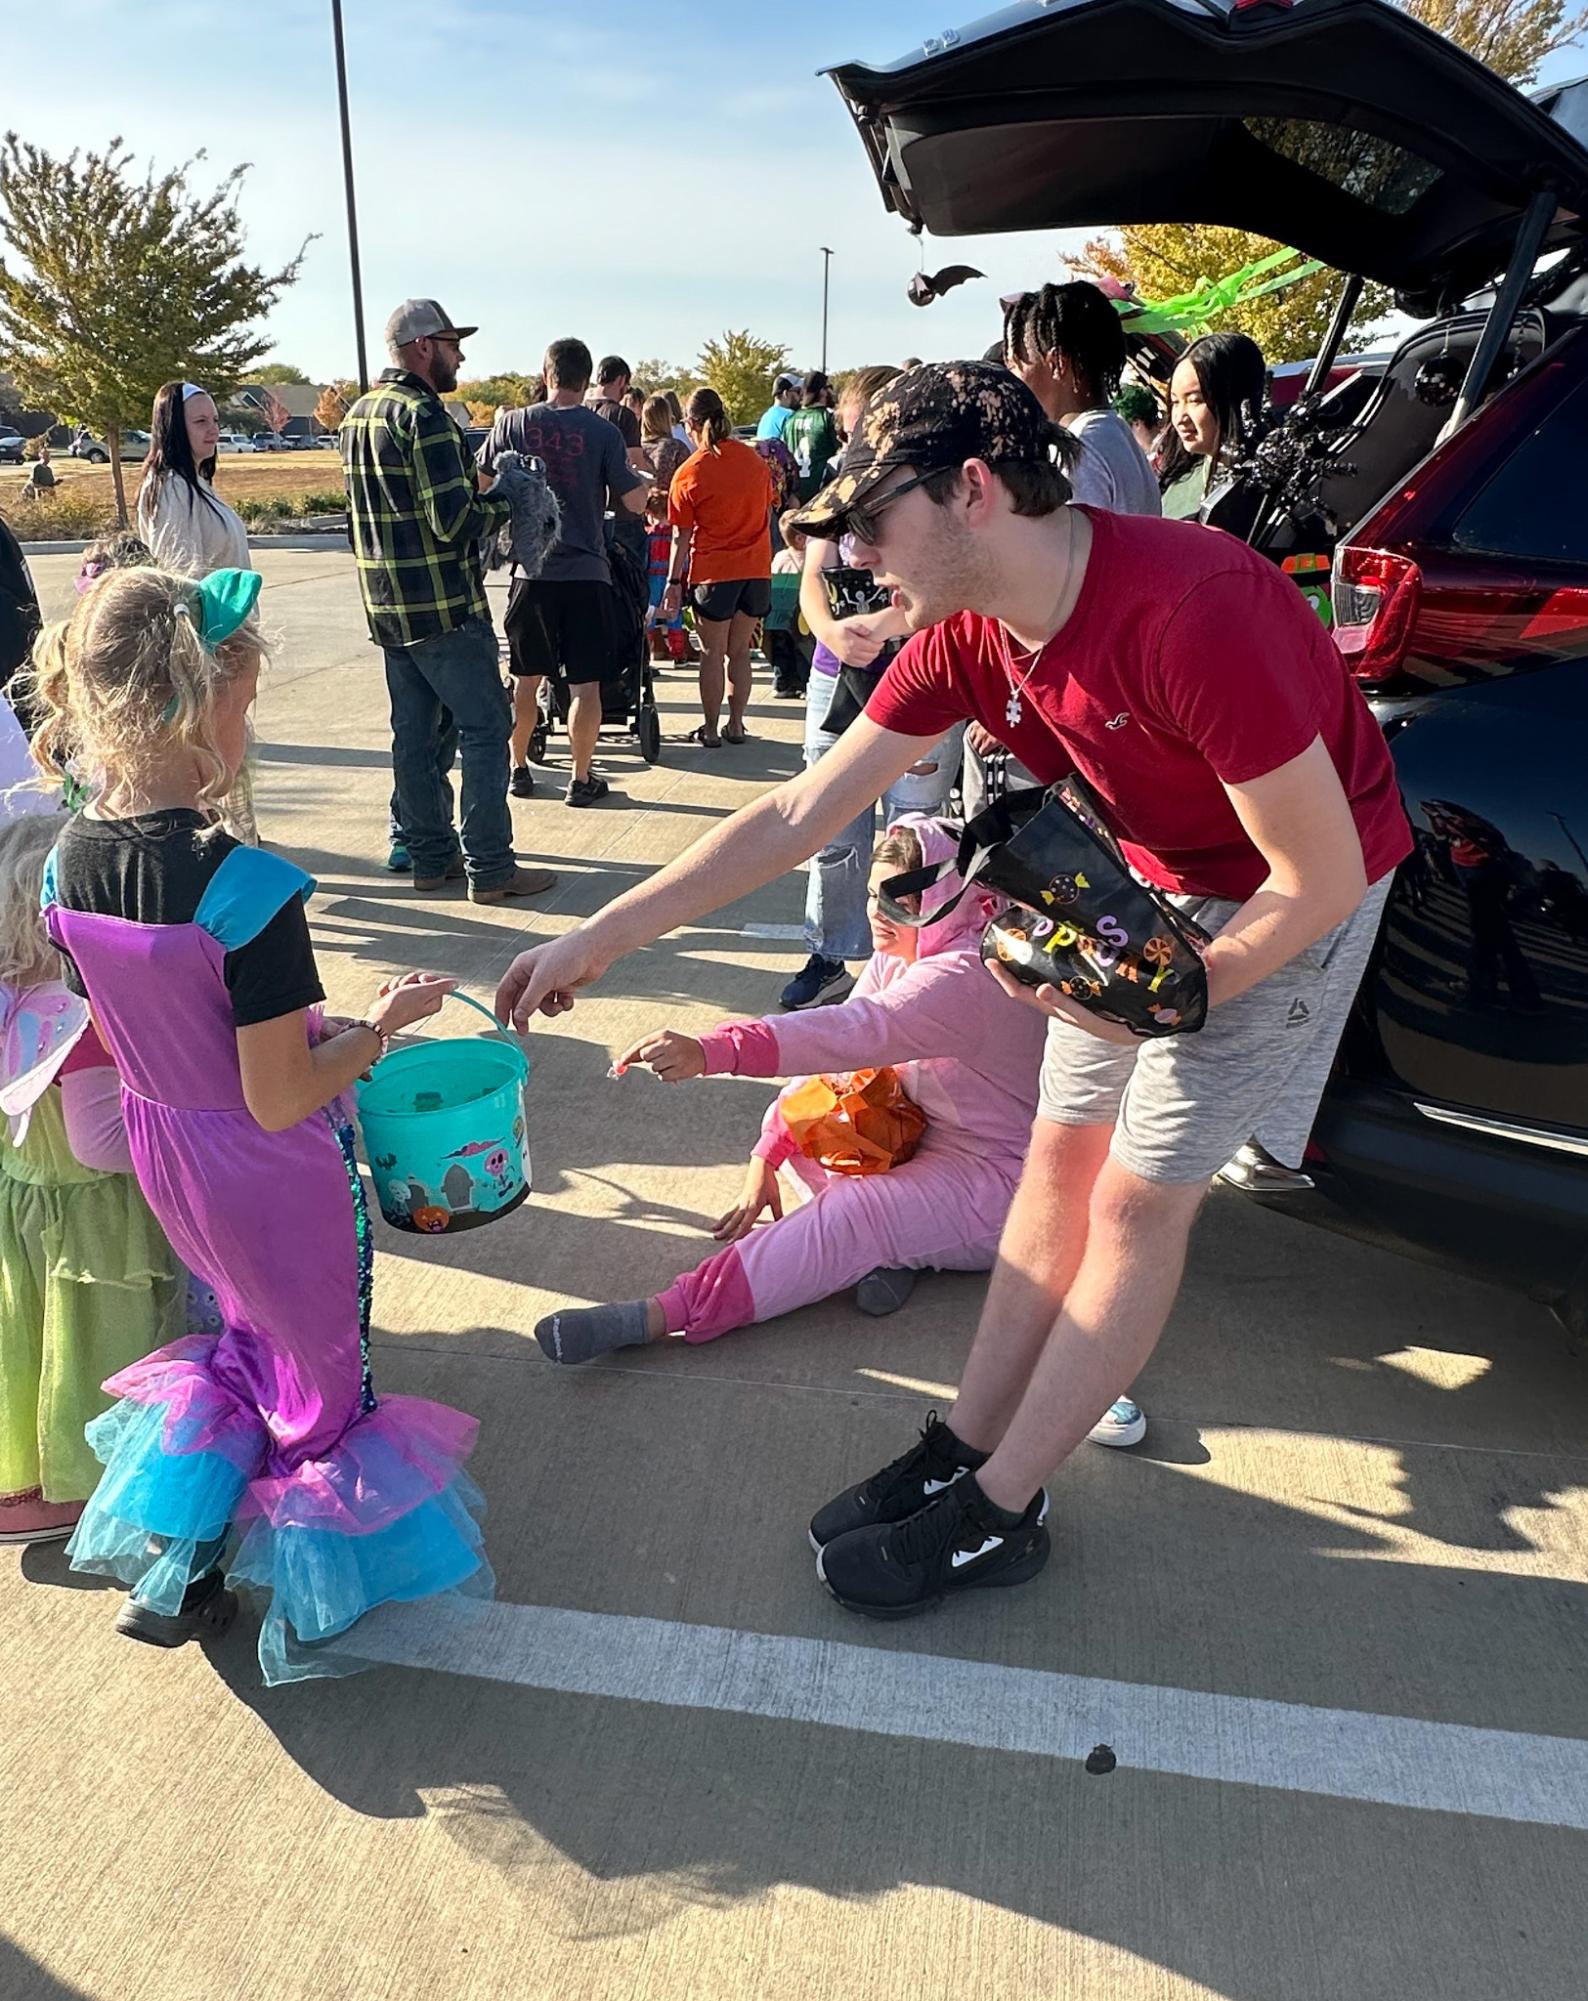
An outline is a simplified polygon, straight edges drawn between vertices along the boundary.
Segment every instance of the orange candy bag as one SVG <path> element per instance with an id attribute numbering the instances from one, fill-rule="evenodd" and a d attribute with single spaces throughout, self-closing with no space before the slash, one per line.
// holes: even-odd
<path id="1" fill-rule="evenodd" d="M 831 1172 L 856 1176 L 878 1174 L 913 1157 L 928 1121 L 918 1106 L 909 1098 L 892 1066 L 809 1078 L 781 1102 L 781 1116 L 799 1151 Z"/>

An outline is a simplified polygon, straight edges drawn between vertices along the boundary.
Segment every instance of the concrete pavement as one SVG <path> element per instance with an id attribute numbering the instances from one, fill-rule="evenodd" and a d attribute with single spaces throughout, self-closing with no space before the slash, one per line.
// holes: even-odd
<path id="1" fill-rule="evenodd" d="M 1153 1426 L 1134 1453 L 1083 1448 L 1054 1485 L 1054 1562 L 1033 1586 L 891 1628 L 847 1617 L 816 1587 L 803 1527 L 815 1504 L 902 1448 L 956 1379 L 981 1287 L 970 1277 L 928 1279 L 896 1319 L 869 1322 L 840 1300 L 698 1350 L 647 1349 L 577 1372 L 544 1363 L 529 1330 L 549 1303 L 647 1292 L 702 1254 L 702 1223 L 732 1199 L 768 1087 L 725 1079 L 668 1092 L 644 1075 L 607 1081 L 609 1054 L 638 1029 L 765 1009 L 800 948 L 744 929 L 796 922 L 804 884 L 794 877 L 625 963 L 585 1004 L 532 1037 L 533 1199 L 501 1225 L 438 1243 L 378 1230 L 377 1381 L 476 1411 L 499 1606 L 469 1619 L 392 1615 L 374 1637 L 387 1666 L 345 1681 L 262 1691 L 246 1618 L 214 1650 L 157 1655 L 113 1636 L 114 1593 L 68 1575 L 58 1549 L 0 1553 L 0 1986 L 4 2001 L 281 2001 L 515 1997 L 1084 1997 L 1098 2001 L 1556 2001 L 1580 1995 L 1588 1700 L 1588 1387 L 1549 1319 L 1528 1303 L 1304 1227 L 1218 1191 L 1199 1225 L 1185 1294 L 1140 1390 Z M 260 826 L 321 880 L 312 917 L 332 1006 L 362 1008 L 380 976 L 413 964 L 455 972 L 482 998 L 523 941 L 573 923 L 797 762 L 798 715 L 758 680 L 750 747 L 714 753 L 670 742 L 657 768 L 613 747 L 614 802 L 576 814 L 549 797 L 513 807 L 522 855 L 563 871 L 545 904 L 513 913 L 415 897 L 379 868 L 389 776 L 383 690 L 346 557 L 287 552 L 260 559 L 279 652 L 260 705 Z M 694 721 L 687 678 L 663 677 L 664 732 Z M 34 563 L 52 609 L 68 603 L 73 559 Z M 1091 1743 L 1110 1744 L 1115 1770 L 1087 1772 Z"/>

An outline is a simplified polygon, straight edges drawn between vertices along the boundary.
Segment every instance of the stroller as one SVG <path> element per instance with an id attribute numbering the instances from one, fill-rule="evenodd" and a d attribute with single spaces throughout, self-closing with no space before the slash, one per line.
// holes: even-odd
<path id="1" fill-rule="evenodd" d="M 620 542 L 607 547 L 613 585 L 609 603 L 609 674 L 602 681 L 603 729 L 618 728 L 635 742 L 646 764 L 658 763 L 661 752 L 661 729 L 655 698 L 646 617 L 649 605 L 649 581 L 644 563 Z M 566 727 L 569 710 L 569 690 L 562 680 L 548 677 L 541 688 L 542 728 L 547 730 L 553 720 Z"/>

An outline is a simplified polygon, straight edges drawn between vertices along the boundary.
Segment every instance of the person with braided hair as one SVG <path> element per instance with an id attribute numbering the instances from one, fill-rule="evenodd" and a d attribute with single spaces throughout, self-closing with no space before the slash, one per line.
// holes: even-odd
<path id="1" fill-rule="evenodd" d="M 1075 501 L 1117 512 L 1155 516 L 1161 513 L 1159 490 L 1150 464 L 1128 425 L 1111 406 L 1127 356 L 1120 314 L 1097 286 L 1081 280 L 1021 294 L 1006 309 L 1004 343 L 1007 366 L 1035 393 L 1047 415 L 1081 440 L 1084 450 L 1072 476 Z"/>

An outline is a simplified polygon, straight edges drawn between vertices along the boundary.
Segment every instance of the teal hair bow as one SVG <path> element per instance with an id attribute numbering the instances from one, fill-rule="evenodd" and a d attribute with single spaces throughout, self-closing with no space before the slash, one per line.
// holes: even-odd
<path id="1" fill-rule="evenodd" d="M 255 609 L 262 586 L 262 576 L 252 570 L 218 569 L 199 581 L 194 588 L 197 607 L 200 640 L 206 651 L 213 653 L 242 626 Z"/>

